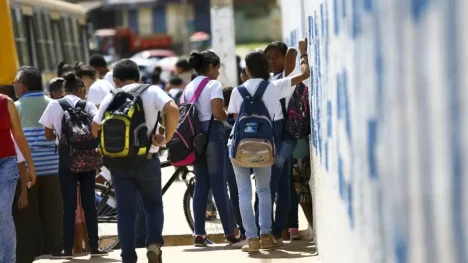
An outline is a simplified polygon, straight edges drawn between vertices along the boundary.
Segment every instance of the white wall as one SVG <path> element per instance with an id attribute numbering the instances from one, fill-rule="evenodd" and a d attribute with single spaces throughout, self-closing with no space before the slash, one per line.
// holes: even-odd
<path id="1" fill-rule="evenodd" d="M 313 176 L 311 182 L 314 191 L 317 240 L 321 262 L 397 263 L 468 262 L 468 201 L 468 88 L 468 32 L 465 26 L 467 22 L 468 0 L 282 0 L 283 38 L 288 43 L 304 36 L 309 36 L 309 56 L 312 75 L 309 81 L 313 122 Z"/>

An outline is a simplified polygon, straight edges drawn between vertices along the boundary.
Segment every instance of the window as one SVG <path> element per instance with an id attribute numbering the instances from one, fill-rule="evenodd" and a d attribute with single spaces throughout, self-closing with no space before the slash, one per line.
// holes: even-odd
<path id="1" fill-rule="evenodd" d="M 29 51 L 29 52 L 31 59 L 31 65 L 37 68 L 39 68 L 37 55 L 37 51 L 35 43 L 36 43 L 35 39 L 36 39 L 34 32 L 33 22 L 33 18 L 30 16 L 23 16 L 24 20 L 25 20 L 26 30 L 26 34 Z"/>
<path id="2" fill-rule="evenodd" d="M 76 55 L 76 60 L 79 61 L 83 61 L 83 58 L 81 50 L 81 39 L 79 36 L 78 28 L 78 24 L 76 18 L 70 18 L 70 25 L 72 28 L 72 33 L 74 50 Z"/>
<path id="3" fill-rule="evenodd" d="M 42 23 L 45 29 L 44 34 L 46 48 L 47 58 L 50 70 L 54 69 L 58 64 L 59 62 L 57 59 L 56 50 L 54 50 L 54 41 L 51 28 L 50 17 L 47 13 L 42 13 Z"/>
<path id="4" fill-rule="evenodd" d="M 48 47 L 47 40 L 45 37 L 45 27 L 43 23 L 42 15 L 40 11 L 35 11 L 34 14 L 32 21 L 34 26 L 35 35 L 36 41 L 35 40 L 39 69 L 42 70 L 46 70 L 50 69 L 49 64 L 47 51 Z"/>
<path id="5" fill-rule="evenodd" d="M 72 34 L 70 26 L 70 22 L 69 18 L 62 17 L 60 21 L 60 27 L 62 34 L 62 38 L 64 45 L 64 53 L 66 62 L 70 64 L 74 64 L 77 60 L 74 53 L 73 46 Z"/>
<path id="6" fill-rule="evenodd" d="M 64 57 L 63 50 L 64 50 L 63 46 L 63 42 L 61 36 L 60 38 L 60 33 L 59 20 L 55 20 L 51 21 L 52 26 L 52 30 L 54 42 L 54 49 L 56 52 L 57 58 L 56 56 L 57 61 L 57 65 L 62 61 L 64 61 Z"/>
<path id="7" fill-rule="evenodd" d="M 27 33 L 24 26 L 25 20 L 24 22 L 23 16 L 19 8 L 13 8 L 12 11 L 12 16 L 14 31 L 17 53 L 18 61 L 21 66 L 27 65 L 31 65 L 30 53 L 26 41 L 26 37 Z"/>
<path id="8" fill-rule="evenodd" d="M 89 57 L 88 42 L 87 27 L 83 25 L 80 25 L 79 28 L 80 32 L 80 36 L 82 45 L 82 50 L 84 55 L 83 58 L 84 61 L 89 61 Z"/>

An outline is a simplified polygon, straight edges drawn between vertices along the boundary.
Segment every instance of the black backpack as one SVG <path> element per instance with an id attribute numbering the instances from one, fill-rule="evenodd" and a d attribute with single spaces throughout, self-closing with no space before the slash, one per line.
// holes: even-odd
<path id="1" fill-rule="evenodd" d="M 92 171 L 101 167 L 103 162 L 102 157 L 98 150 L 98 142 L 93 136 L 91 127 L 92 119 L 85 110 L 86 105 L 86 101 L 81 100 L 76 104 L 76 108 L 71 106 L 66 99 L 62 98 L 57 100 L 64 111 L 61 127 L 61 133 L 59 136 L 59 153 L 60 165 L 62 166 L 68 167 L 71 172 L 79 173 Z"/>
<path id="2" fill-rule="evenodd" d="M 310 111 L 308 95 L 308 87 L 302 83 L 299 83 L 296 87 L 292 95 L 287 108 L 287 110 L 285 106 L 285 100 L 283 99 L 280 100 L 283 112 L 284 118 L 284 131 L 288 132 L 293 138 L 298 139 L 302 139 L 306 137 L 310 134 Z"/>
<path id="3" fill-rule="evenodd" d="M 129 91 L 122 91 L 114 93 L 114 97 L 107 108 L 104 114 L 99 136 L 100 142 L 100 148 L 104 158 L 104 164 L 108 169 L 121 170 L 138 169 L 146 158 L 152 143 L 151 136 L 155 132 L 158 122 L 157 120 L 150 137 L 148 134 L 148 128 L 146 124 L 145 114 L 142 101 L 140 94 L 149 88 L 152 84 L 141 84 Z"/>

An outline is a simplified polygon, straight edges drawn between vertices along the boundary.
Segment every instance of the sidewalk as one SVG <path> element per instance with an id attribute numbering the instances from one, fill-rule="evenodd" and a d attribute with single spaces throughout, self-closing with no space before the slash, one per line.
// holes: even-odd
<path id="1" fill-rule="evenodd" d="M 271 263 L 269 262 L 279 263 L 294 259 L 294 263 L 319 263 L 318 256 L 314 256 L 315 247 L 308 241 L 285 242 L 285 246 L 282 250 L 263 251 L 251 254 L 245 253 L 239 250 L 234 250 L 225 245 L 214 245 L 204 248 L 196 248 L 192 246 L 163 247 L 163 263 L 179 263 L 187 262 L 194 263 L 201 262 L 205 263 L 208 260 L 212 262 L 219 262 L 228 263 L 232 262 L 255 263 Z M 35 263 L 49 263 L 78 262 L 100 263 L 121 262 L 120 254 L 120 250 L 115 250 L 108 257 L 100 258 L 94 258 L 90 259 L 89 255 L 79 255 L 73 261 L 65 260 L 58 260 L 40 259 L 35 261 Z M 138 249 L 139 263 L 147 262 L 146 253 L 146 249 Z"/>

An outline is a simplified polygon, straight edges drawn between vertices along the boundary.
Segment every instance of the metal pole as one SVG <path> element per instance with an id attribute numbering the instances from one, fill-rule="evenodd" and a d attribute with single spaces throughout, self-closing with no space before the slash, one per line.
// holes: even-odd
<path id="1" fill-rule="evenodd" d="M 235 41 L 235 28 L 234 21 L 233 0 L 211 0 L 211 26 L 212 48 L 217 53 L 221 60 L 220 75 L 218 79 L 222 84 L 224 86 L 237 86 L 237 70 L 235 48 L 236 48 Z"/>
<path id="2" fill-rule="evenodd" d="M 189 31 L 188 25 L 189 11 L 188 0 L 181 0 L 182 9 L 183 19 L 182 17 L 183 23 L 183 49 L 182 48 L 184 56 L 185 55 L 189 55 L 190 50 Z"/>

